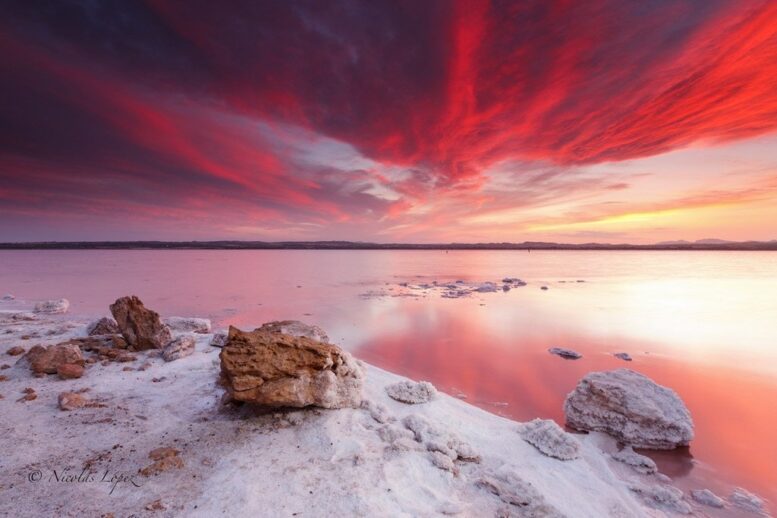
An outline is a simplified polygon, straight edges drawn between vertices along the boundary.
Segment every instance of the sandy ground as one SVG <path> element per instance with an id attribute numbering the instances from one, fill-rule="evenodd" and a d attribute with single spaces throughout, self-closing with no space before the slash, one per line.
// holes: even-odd
<path id="1" fill-rule="evenodd" d="M 19 302 L 8 302 L 0 313 L 0 365 L 10 365 L 0 371 L 0 384 L 0 516 L 27 516 L 499 516 L 639 517 L 673 515 L 670 510 L 651 507 L 628 487 L 636 483 L 661 487 L 661 475 L 640 475 L 602 452 L 616 449 L 611 440 L 599 434 L 575 435 L 582 445 L 582 458 L 566 461 L 545 456 L 519 436 L 520 424 L 488 413 L 442 393 L 429 403 L 409 405 L 388 398 L 385 386 L 405 379 L 367 364 L 366 405 L 360 409 L 271 411 L 221 404 L 223 391 L 217 384 L 220 350 L 209 345 L 212 335 L 198 334 L 195 354 L 170 363 L 141 352 L 133 362 L 88 365 L 83 378 L 63 381 L 56 375 L 34 378 L 23 360 L 5 353 L 12 347 L 53 344 L 86 334 L 87 323 L 67 316 L 36 316 L 35 321 L 13 320 L 13 313 L 24 309 Z M 405 424 L 408 418 L 431 426 L 438 436 L 468 443 L 478 460 L 443 463 L 426 440 L 418 441 Z M 70 411 L 58 409 L 59 393 L 83 391 L 91 406 Z M 179 452 L 157 463 L 149 456 L 157 448 L 171 448 Z M 19 402 L 28 386 L 38 397 Z M 687 499 L 696 514 L 707 513 Z M 516 505 L 523 497 L 531 500 L 528 505 Z M 526 497 L 524 483 L 529 483 L 531 497 Z"/>

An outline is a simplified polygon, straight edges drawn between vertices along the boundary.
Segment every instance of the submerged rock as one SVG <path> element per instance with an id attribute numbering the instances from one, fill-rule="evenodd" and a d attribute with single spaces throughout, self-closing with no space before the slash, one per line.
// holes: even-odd
<path id="1" fill-rule="evenodd" d="M 92 323 L 87 327 L 87 336 L 112 335 L 120 334 L 120 330 L 115 320 L 107 317 L 104 317 Z"/>
<path id="2" fill-rule="evenodd" d="M 613 356 L 624 361 L 632 362 L 632 358 L 628 353 L 622 352 L 618 352 L 620 353 L 614 353 L 614 355 Z"/>
<path id="3" fill-rule="evenodd" d="M 474 288 L 474 292 L 484 293 L 493 292 L 497 292 L 500 288 L 493 282 L 488 281 L 483 283 Z"/>
<path id="4" fill-rule="evenodd" d="M 137 296 L 127 296 L 117 299 L 110 307 L 112 313 L 122 334 L 131 348 L 136 350 L 157 349 L 163 348 L 173 339 L 169 328 L 161 322 L 158 313 L 146 308 Z"/>
<path id="5" fill-rule="evenodd" d="M 163 349 L 162 356 L 166 362 L 174 361 L 184 357 L 189 356 L 195 351 L 195 339 L 189 335 L 182 335 L 171 342 Z"/>
<path id="6" fill-rule="evenodd" d="M 535 419 L 527 423 L 523 423 L 519 429 L 519 433 L 524 440 L 536 448 L 545 455 L 562 460 L 572 460 L 580 457 L 580 452 L 581 446 L 578 440 L 562 429 L 552 420 Z"/>
<path id="7" fill-rule="evenodd" d="M 203 334 L 207 334 L 211 332 L 211 323 L 210 319 L 189 317 L 174 317 L 176 316 L 164 319 L 164 323 L 173 331 L 180 332 L 187 332 Z"/>
<path id="8" fill-rule="evenodd" d="M 744 510 L 755 513 L 764 513 L 764 504 L 763 500 L 754 494 L 742 488 L 738 487 L 733 490 L 729 500 L 732 504 Z"/>
<path id="9" fill-rule="evenodd" d="M 325 332 L 319 327 L 314 325 L 310 325 L 300 321 L 294 320 L 286 320 L 284 321 L 274 321 L 263 324 L 259 329 L 263 331 L 286 334 L 297 337 L 305 337 L 323 343 L 329 343 L 329 338 Z"/>
<path id="10" fill-rule="evenodd" d="M 605 432 L 622 442 L 637 447 L 652 449 L 671 449 L 689 444 L 693 437 L 693 424 L 690 413 L 675 391 L 659 385 L 639 373 L 626 369 L 619 369 L 611 371 L 588 373 L 565 399 L 564 407 L 567 423 L 574 428 L 581 430 Z"/>
<path id="11" fill-rule="evenodd" d="M 724 500 L 718 496 L 708 489 L 704 489 L 700 490 L 692 490 L 691 493 L 693 500 L 703 505 L 704 505 L 716 508 L 723 508 L 725 504 Z"/>
<path id="12" fill-rule="evenodd" d="M 34 305 L 34 313 L 53 314 L 63 314 L 68 311 L 70 304 L 68 300 L 63 298 L 62 299 L 43 301 Z"/>
<path id="13" fill-rule="evenodd" d="M 227 342 L 220 354 L 221 364 L 221 381 L 231 399 L 274 407 L 295 407 L 316 406 L 328 408 L 358 407 L 362 400 L 363 370 L 350 354 L 333 345 L 302 336 L 298 337 L 261 328 L 249 333 L 230 326 Z"/>
<path id="14" fill-rule="evenodd" d="M 569 359 L 574 360 L 582 358 L 582 354 L 572 350 L 557 347 L 553 347 L 548 349 L 549 353 L 559 356 L 565 359 Z"/>
<path id="15" fill-rule="evenodd" d="M 612 458 L 630 466 L 636 471 L 645 474 L 657 473 L 657 465 L 652 459 L 648 457 L 635 452 L 631 446 L 626 446 L 621 450 L 611 455 Z"/>
<path id="16" fill-rule="evenodd" d="M 9 293 L 7 294 L 5 294 L 2 298 L 2 300 L 8 301 L 15 300 L 15 296 Z"/>
<path id="17" fill-rule="evenodd" d="M 437 391 L 435 387 L 430 383 L 425 381 L 416 382 L 408 381 L 402 381 L 386 387 L 386 392 L 392 399 L 409 404 L 416 404 L 429 402 L 436 397 Z"/>

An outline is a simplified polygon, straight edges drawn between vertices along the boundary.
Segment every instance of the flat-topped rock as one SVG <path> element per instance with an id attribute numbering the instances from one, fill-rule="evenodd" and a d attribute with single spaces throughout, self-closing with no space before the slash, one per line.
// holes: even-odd
<path id="1" fill-rule="evenodd" d="M 161 322 L 159 314 L 145 307 L 137 296 L 128 296 L 117 299 L 110 307 L 112 313 L 122 334 L 130 347 L 135 350 L 162 349 L 173 339 L 169 328 Z"/>
<path id="2" fill-rule="evenodd" d="M 271 407 L 295 407 L 316 406 L 328 408 L 358 407 L 362 402 L 363 370 L 351 355 L 334 345 L 314 340 L 307 337 L 268 331 L 266 327 L 248 333 L 230 326 L 227 342 L 220 352 L 221 368 L 221 382 L 231 399 Z"/>
<path id="3" fill-rule="evenodd" d="M 402 381 L 386 387 L 386 393 L 393 399 L 408 404 L 416 404 L 429 402 L 437 396 L 437 390 L 430 382 L 422 381 L 418 382 L 408 381 Z"/>
<path id="4" fill-rule="evenodd" d="M 259 329 L 270 332 L 287 334 L 292 336 L 309 338 L 313 340 L 325 343 L 329 343 L 329 338 L 325 332 L 319 327 L 314 325 L 310 325 L 300 321 L 294 320 L 286 320 L 282 321 L 275 321 L 264 323 Z"/>
<path id="5" fill-rule="evenodd" d="M 675 391 L 659 385 L 643 375 L 628 369 L 618 369 L 613 371 L 593 372 L 586 375 L 566 398 L 564 405 L 567 423 L 575 429 L 604 432 L 630 446 L 652 449 L 671 449 L 689 444 L 694 434 L 690 412 Z"/>
<path id="6" fill-rule="evenodd" d="M 70 343 L 61 343 L 63 344 L 52 345 L 47 348 L 39 345 L 34 346 L 27 352 L 23 358 L 29 362 L 30 369 L 35 373 L 40 374 L 56 374 L 59 368 L 65 364 L 74 364 L 83 367 L 84 363 L 84 359 L 80 349 L 77 345 Z"/>
<path id="7" fill-rule="evenodd" d="M 565 359 L 574 360 L 582 358 L 582 354 L 572 350 L 558 347 L 553 347 L 548 349 L 549 353 L 563 358 Z"/>
<path id="8" fill-rule="evenodd" d="M 35 304 L 34 309 L 34 313 L 51 314 L 63 314 L 68 311 L 70 304 L 68 300 L 63 298 L 54 300 L 42 301 Z"/>
<path id="9" fill-rule="evenodd" d="M 210 319 L 189 317 L 182 317 L 172 316 L 164 319 L 164 324 L 168 326 L 172 331 L 181 332 L 186 332 L 203 334 L 207 334 L 211 332 L 211 323 Z"/>

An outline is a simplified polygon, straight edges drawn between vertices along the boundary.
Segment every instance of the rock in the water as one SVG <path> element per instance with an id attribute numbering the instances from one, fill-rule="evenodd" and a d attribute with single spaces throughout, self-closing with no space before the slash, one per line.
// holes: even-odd
<path id="1" fill-rule="evenodd" d="M 88 336 L 109 335 L 115 335 L 121 332 L 116 322 L 112 318 L 104 317 L 94 322 L 93 322 L 88 326 L 87 331 Z"/>
<path id="2" fill-rule="evenodd" d="M 34 313 L 55 314 L 63 314 L 67 312 L 70 304 L 68 300 L 63 298 L 63 299 L 44 301 L 37 303 L 34 307 Z"/>
<path id="3" fill-rule="evenodd" d="M 716 495 L 708 489 L 703 489 L 701 490 L 692 490 L 691 495 L 693 499 L 700 504 L 716 508 L 723 508 L 725 504 L 724 500 Z"/>
<path id="4" fill-rule="evenodd" d="M 549 353 L 559 356 L 565 359 L 570 359 L 574 360 L 582 358 L 582 354 L 572 350 L 557 347 L 553 347 L 548 349 Z"/>
<path id="5" fill-rule="evenodd" d="M 578 440 L 562 429 L 552 420 L 535 419 L 530 422 L 522 424 L 518 432 L 524 440 L 532 445 L 545 455 L 562 460 L 572 460 L 580 457 L 580 452 L 581 446 Z"/>
<path id="6" fill-rule="evenodd" d="M 746 490 L 742 488 L 736 487 L 729 498 L 729 500 L 732 504 L 744 510 L 755 513 L 763 513 L 764 509 L 764 503 L 762 499 Z"/>
<path id="7" fill-rule="evenodd" d="M 164 323 L 173 331 L 180 332 L 187 332 L 203 334 L 207 334 L 211 332 L 211 322 L 209 319 L 189 317 L 171 317 L 164 319 Z"/>
<path id="8" fill-rule="evenodd" d="M 16 299 L 15 298 L 15 296 L 9 293 L 7 294 L 5 294 L 2 298 L 2 300 L 8 301 Z"/>
<path id="9" fill-rule="evenodd" d="M 362 400 L 363 370 L 350 354 L 333 345 L 307 338 L 260 329 L 248 333 L 230 326 L 227 342 L 220 354 L 221 364 L 221 381 L 232 400 L 249 402 L 272 407 L 294 407 L 317 406 L 325 408 L 359 407 Z"/>
<path id="10" fill-rule="evenodd" d="M 628 361 L 628 362 L 632 361 L 632 357 L 627 353 L 623 352 L 619 352 L 614 354 L 615 357 L 624 361 Z"/>
<path id="11" fill-rule="evenodd" d="M 213 334 L 209 345 L 214 347 L 223 348 L 227 341 L 228 336 L 227 332 L 222 330 L 217 332 Z"/>
<path id="12" fill-rule="evenodd" d="M 693 437 L 693 424 L 690 413 L 676 392 L 657 384 L 639 373 L 626 369 L 588 373 L 565 399 L 564 407 L 567 423 L 574 428 L 581 430 L 605 432 L 622 442 L 637 447 L 652 449 L 671 449 L 689 444 Z"/>
<path id="13" fill-rule="evenodd" d="M 87 403 L 87 401 L 81 394 L 70 392 L 64 392 L 59 394 L 58 399 L 58 403 L 60 410 L 69 411 L 84 407 Z"/>
<path id="14" fill-rule="evenodd" d="M 57 366 L 57 373 L 61 379 L 74 379 L 82 377 L 84 372 L 84 366 L 73 363 L 65 363 Z"/>
<path id="15" fill-rule="evenodd" d="M 286 320 L 284 321 L 274 321 L 263 324 L 259 329 L 265 331 L 285 334 L 297 337 L 305 337 L 317 341 L 325 343 L 329 343 L 329 338 L 325 332 L 319 327 L 314 325 L 309 325 L 297 320 Z"/>
<path id="16" fill-rule="evenodd" d="M 681 514 L 691 514 L 692 510 L 690 506 L 683 498 L 683 492 L 679 489 L 671 486 L 634 484 L 629 486 L 629 489 L 641 497 L 644 502 L 649 506 L 661 510 Z"/>
<path id="17" fill-rule="evenodd" d="M 41 346 L 33 346 L 24 357 L 29 361 L 31 370 L 35 373 L 55 374 L 61 365 L 68 364 L 75 364 L 80 366 L 84 366 L 84 359 L 78 345 L 70 343 L 62 343 L 45 348 Z"/>
<path id="18" fill-rule="evenodd" d="M 195 341 L 193 337 L 189 335 L 183 335 L 170 342 L 163 350 L 162 355 L 163 359 L 167 362 L 173 361 L 190 355 L 195 351 Z"/>
<path id="19" fill-rule="evenodd" d="M 116 300 L 110 307 L 112 313 L 122 334 L 131 348 L 135 350 L 158 349 L 164 348 L 172 339 L 170 329 L 161 322 L 158 313 L 146 308 L 137 296 L 127 296 Z"/>
<path id="20" fill-rule="evenodd" d="M 657 465 L 652 459 L 648 457 L 635 452 L 632 447 L 628 445 L 618 452 L 612 454 L 612 458 L 627 465 L 631 466 L 634 470 L 644 474 L 651 474 L 657 472 Z"/>
<path id="21" fill-rule="evenodd" d="M 25 311 L 13 310 L 0 310 L 0 323 L 12 322 L 29 321 L 33 321 L 37 319 L 37 316 L 33 313 Z"/>
<path id="22" fill-rule="evenodd" d="M 431 383 L 424 381 L 417 382 L 407 381 L 403 381 L 387 386 L 385 390 L 392 399 L 409 404 L 416 404 L 429 402 L 436 396 L 437 392 L 435 388 Z"/>

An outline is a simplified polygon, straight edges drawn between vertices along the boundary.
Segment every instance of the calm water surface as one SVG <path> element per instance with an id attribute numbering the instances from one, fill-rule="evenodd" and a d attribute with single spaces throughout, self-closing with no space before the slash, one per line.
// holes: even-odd
<path id="1" fill-rule="evenodd" d="M 0 251 L 0 290 L 27 300 L 68 297 L 74 314 L 102 316 L 113 299 L 133 293 L 164 315 L 206 316 L 222 327 L 231 324 L 249 328 L 273 319 L 300 319 L 323 326 L 333 340 L 365 360 L 410 377 L 429 380 L 448 393 L 466 395 L 468 401 L 499 414 L 522 420 L 540 416 L 563 422 L 562 402 L 582 375 L 594 370 L 630 367 L 677 391 L 690 407 L 696 426 L 696 438 L 689 449 L 652 455 L 683 489 L 707 487 L 723 495 L 739 484 L 777 503 L 777 252 L 738 252 L 434 251 Z M 417 297 L 390 296 L 399 282 L 497 281 L 505 277 L 520 277 L 529 283 L 527 287 L 459 299 L 443 299 L 438 292 L 416 291 Z M 569 347 L 585 354 L 580 361 L 566 361 L 545 352 L 551 346 Z M 632 354 L 634 361 L 627 364 L 611 356 L 620 350 Z"/>

